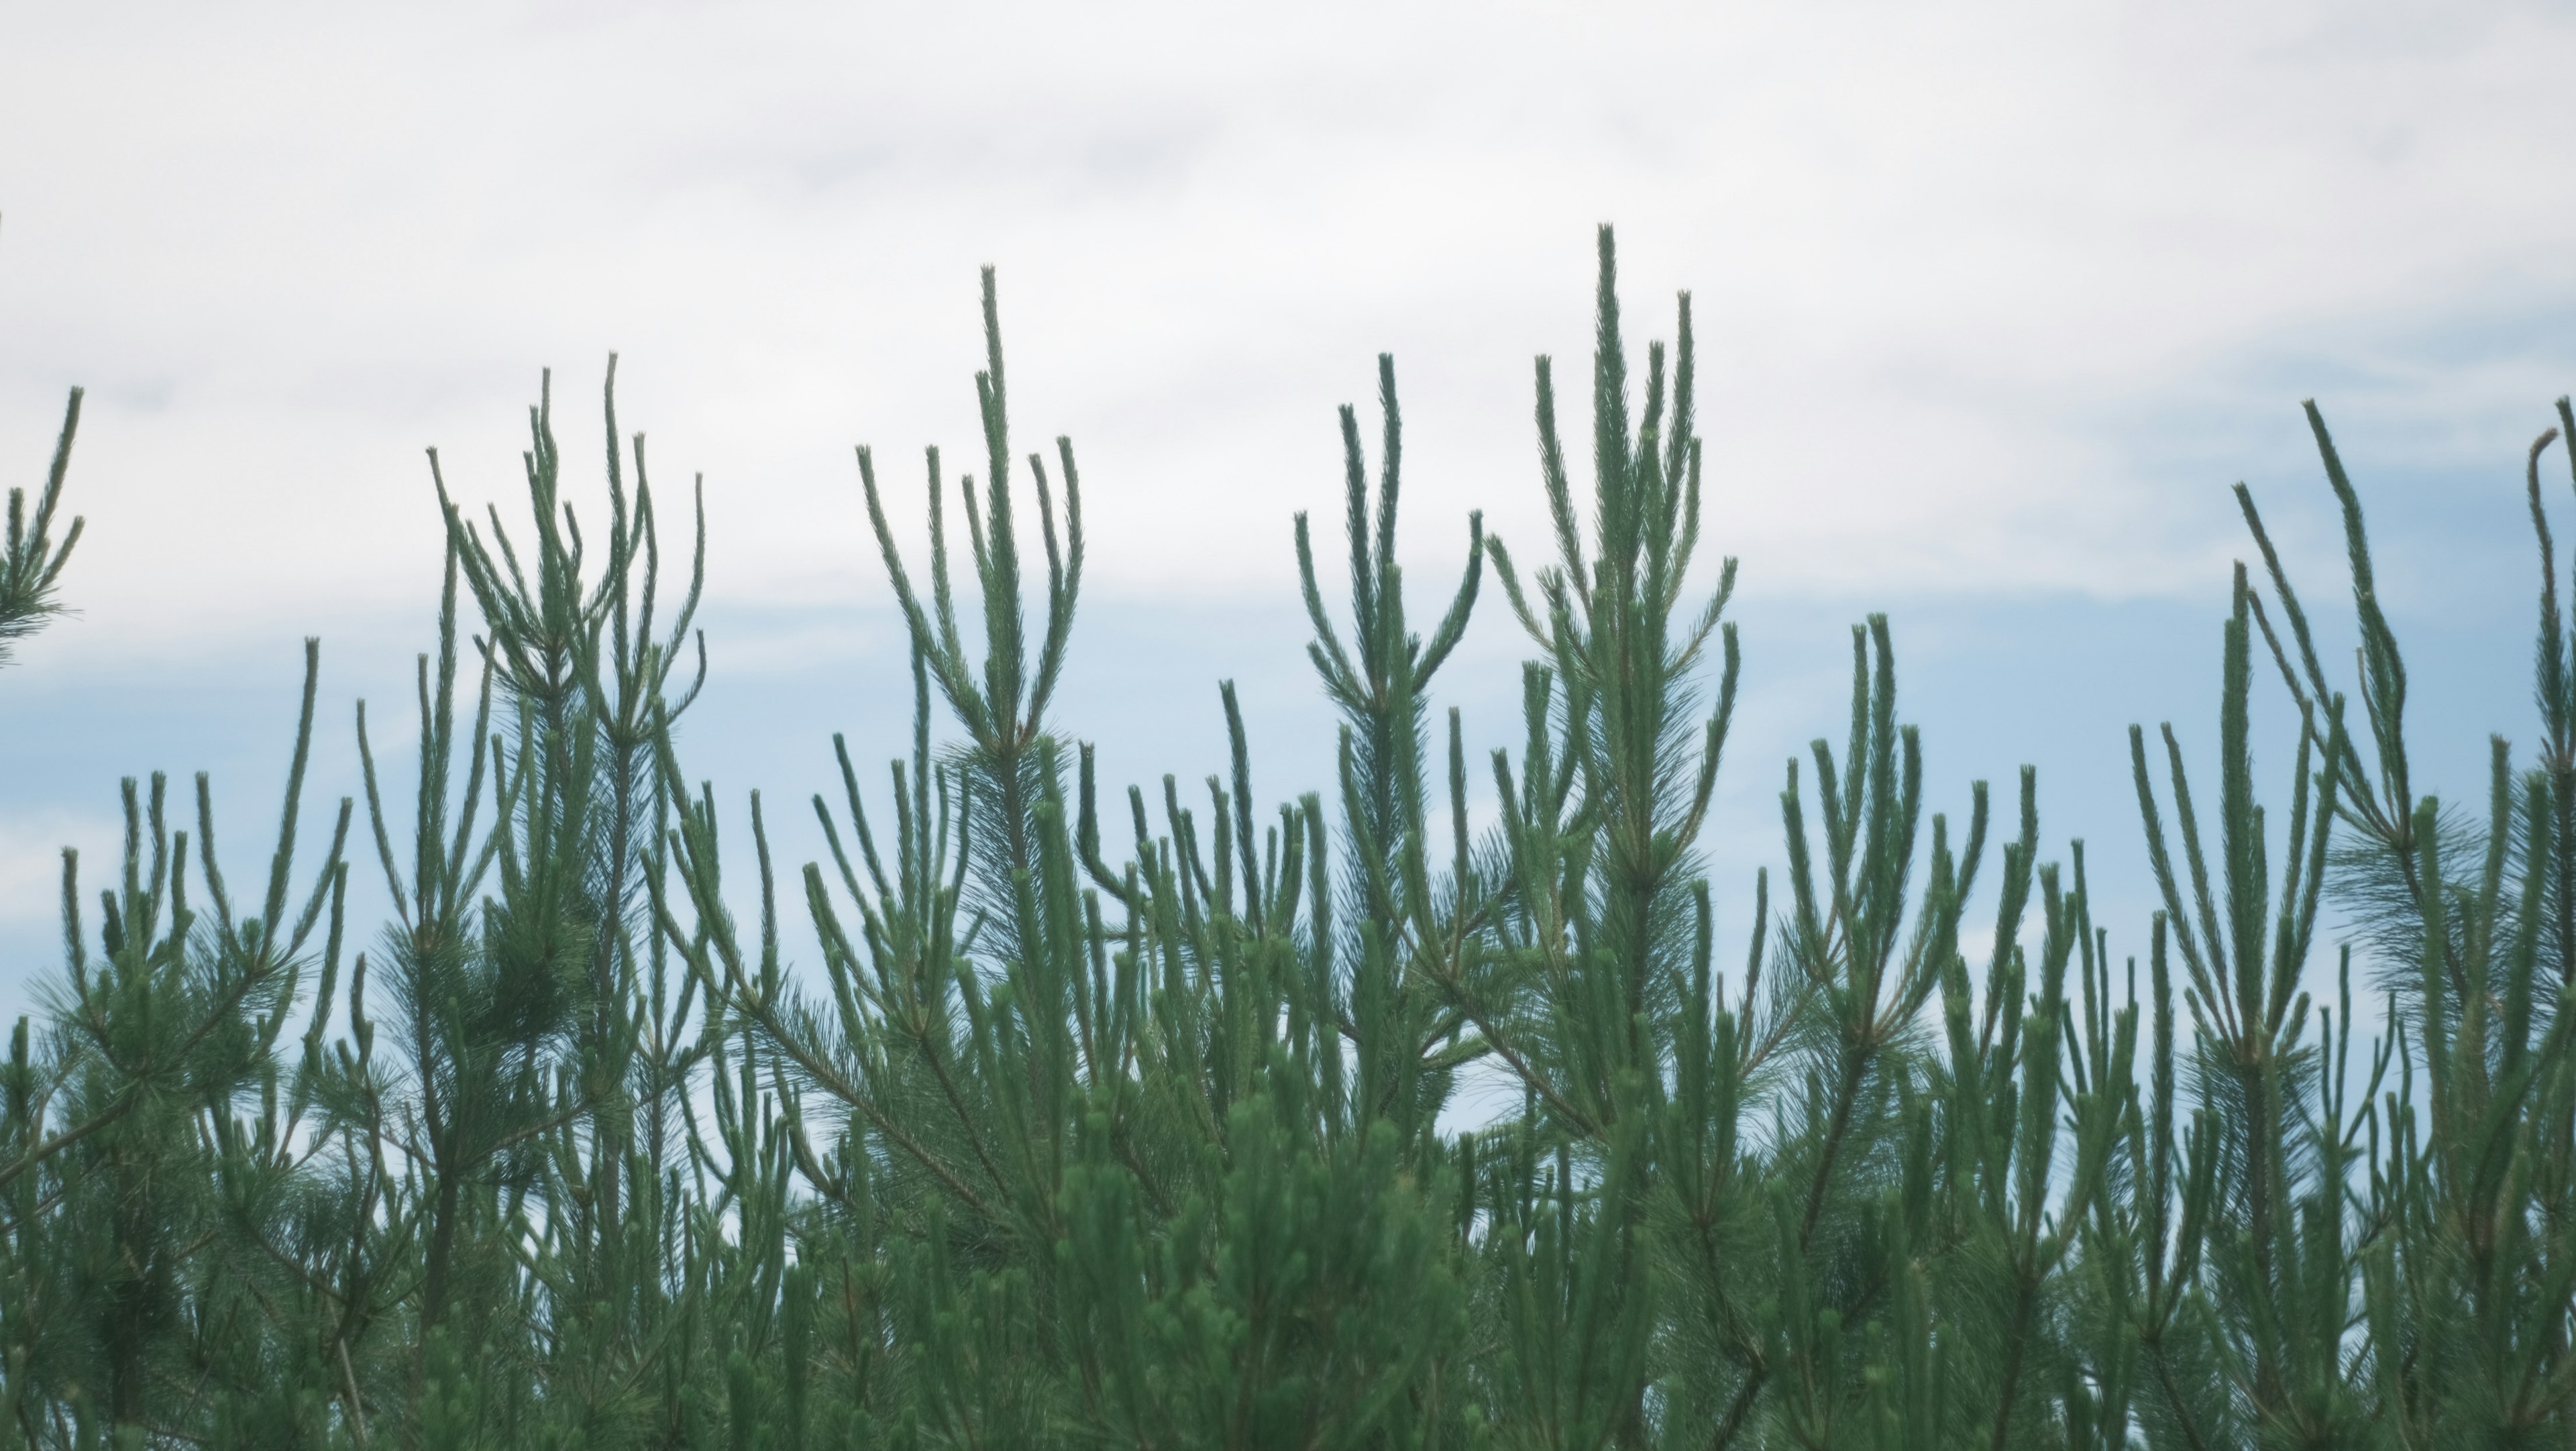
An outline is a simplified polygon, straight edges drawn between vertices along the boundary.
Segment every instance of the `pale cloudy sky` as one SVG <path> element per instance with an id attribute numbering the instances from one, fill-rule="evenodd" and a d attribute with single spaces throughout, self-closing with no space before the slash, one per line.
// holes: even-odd
<path id="1" fill-rule="evenodd" d="M 0 951 L 44 940 L 56 842 L 103 839 L 116 773 L 211 765 L 266 802 L 301 634 L 329 639 L 335 741 L 351 694 L 398 689 L 433 591 L 438 552 L 421 446 L 434 442 L 467 495 L 506 494 L 538 368 L 555 366 L 568 456 L 594 459 L 600 362 L 618 349 L 625 424 L 648 431 L 663 488 L 707 476 L 718 680 L 740 692 L 705 728 L 710 773 L 798 796 L 824 779 L 827 731 L 877 732 L 895 713 L 855 683 L 884 662 L 883 586 L 866 547 L 849 446 L 868 441 L 906 482 L 924 442 L 972 452 L 976 265 L 999 264 L 1019 436 L 1075 436 L 1092 526 L 1096 610 L 1074 666 L 1084 734 L 1137 735 L 1130 772 L 1200 775 L 1214 730 L 1211 680 L 1232 673 L 1302 736 L 1270 779 L 1283 795 L 1321 758 L 1289 601 L 1288 515 L 1336 499 L 1335 403 L 1368 398 L 1374 353 L 1396 353 L 1409 417 L 1408 556 L 1419 579 L 1455 569 L 1466 510 L 1535 543 L 1529 358 L 1585 352 L 1593 223 L 1619 225 L 1633 333 L 1668 332 L 1672 291 L 1695 292 L 1718 544 L 1745 559 L 1754 743 L 1732 774 L 1758 861 L 1778 751 L 1832 721 L 1838 631 L 1864 609 L 1892 608 L 1935 666 L 1920 713 L 1985 775 L 2055 752 L 2086 770 L 2123 709 L 2204 714 L 2203 683 L 2238 533 L 2225 485 L 2255 481 L 2320 593 L 2333 585 L 2333 536 L 2296 402 L 2317 395 L 2339 426 L 2389 545 L 2391 596 L 2459 678 L 2425 707 L 2457 714 L 2463 762 L 2488 727 L 2519 731 L 2529 564 L 2518 505 L 2520 452 L 2576 375 L 2576 9 L 2512 4 L 1568 5 L 15 5 L 0 24 L 0 471 L 37 482 L 67 385 L 91 388 L 70 503 L 91 525 L 66 593 L 79 610 L 0 678 Z M 1505 744 L 1516 647 L 1496 616 L 1480 627 L 1461 695 Z M 2067 790 L 2105 805 L 2085 831 L 2127 842 L 2114 737 L 2105 780 Z"/>

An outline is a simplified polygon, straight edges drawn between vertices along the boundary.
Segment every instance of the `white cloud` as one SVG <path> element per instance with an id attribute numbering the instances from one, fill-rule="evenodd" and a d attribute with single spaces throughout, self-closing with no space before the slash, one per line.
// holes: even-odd
<path id="1" fill-rule="evenodd" d="M 1621 223 L 1634 335 L 1668 331 L 1671 289 L 1697 289 L 1720 542 L 1771 588 L 2174 590 L 2234 541 L 2216 462 L 2151 438 L 2164 418 L 2229 429 L 2264 458 L 2295 451 L 2297 395 L 2337 380 L 2309 360 L 2406 348 L 2423 317 L 2576 296 L 2576 194 L 2554 183 L 2576 112 L 2576 26 L 2563 11 L 2518 6 L 1598 6 L 987 6 L 673 6 L 69 7 L 12 18 L 0 90 L 0 464 L 17 483 L 40 467 L 64 383 L 93 385 L 74 498 L 94 527 L 71 583 L 87 649 L 309 629 L 426 603 L 436 571 L 420 446 L 434 441 L 469 494 L 506 492 L 537 366 L 556 364 L 567 454 L 595 468 L 598 357 L 622 348 L 626 423 L 648 429 L 665 491 L 707 471 L 718 591 L 772 604 L 879 596 L 847 446 L 868 440 L 909 503 L 924 441 L 972 462 L 973 265 L 999 261 L 1022 447 L 1071 431 L 1082 453 L 1100 588 L 1157 598 L 1285 588 L 1287 513 L 1332 506 L 1338 471 L 1331 405 L 1368 397 L 1374 351 L 1397 352 L 1411 422 L 1413 548 L 1446 573 L 1467 507 L 1518 536 L 1536 533 L 1526 373 L 1544 348 L 1583 374 L 1592 220 Z M 2477 353 L 2454 372 L 2535 407 L 2565 386 L 2567 344 Z"/>

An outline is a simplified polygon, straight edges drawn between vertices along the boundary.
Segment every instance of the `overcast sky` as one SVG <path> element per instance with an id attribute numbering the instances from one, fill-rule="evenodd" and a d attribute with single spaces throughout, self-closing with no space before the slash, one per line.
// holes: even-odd
<path id="1" fill-rule="evenodd" d="M 850 445 L 872 443 L 909 503 L 921 444 L 972 452 L 976 265 L 999 265 L 1018 436 L 1074 435 L 1087 487 L 1096 611 L 1072 684 L 1101 734 L 1231 672 L 1263 699 L 1305 698 L 1290 602 L 1289 514 L 1336 501 L 1335 404 L 1368 398 L 1375 353 L 1395 352 L 1410 424 L 1407 555 L 1420 579 L 1455 570 L 1466 510 L 1535 543 L 1529 359 L 1586 349 L 1593 224 L 1618 224 L 1633 336 L 1669 332 L 1673 291 L 1695 292 L 1716 544 L 1744 558 L 1747 609 L 1829 653 L 1756 652 L 1757 723 L 1791 744 L 1831 721 L 1834 631 L 1872 607 L 1957 643 L 1941 734 L 2032 755 L 2102 724 L 2044 686 L 2109 651 L 2150 698 L 2177 679 L 2200 690 L 2239 532 L 2225 485 L 2253 480 L 2319 592 L 2334 584 L 2334 535 L 2296 404 L 2316 395 L 2338 426 L 2387 541 L 2390 598 L 2464 682 L 2424 708 L 2460 714 L 2463 757 L 2520 705 L 2530 566 L 2519 503 L 2519 456 L 2576 370 L 2576 11 L 2509 4 L 2057 4 L 863 5 L 17 6 L 0 41 L 0 472 L 37 483 L 67 386 L 91 389 L 70 501 L 91 526 L 66 591 L 79 611 L 0 677 L 0 946 L 42 938 L 56 843 L 103 832 L 116 772 L 258 762 L 241 798 L 270 790 L 299 635 L 386 646 L 332 678 L 333 731 L 351 694 L 398 687 L 434 590 L 438 551 L 423 445 L 471 498 L 514 488 L 524 408 L 551 364 L 569 458 L 595 470 L 600 365 L 617 349 L 625 425 L 647 431 L 663 488 L 706 476 L 719 679 L 740 682 L 734 775 L 807 790 L 822 772 L 759 755 L 878 709 L 798 682 L 884 662 L 883 584 L 866 548 Z M 1470 657 L 1504 743 L 1516 645 L 1488 619 Z M 1777 786 L 1771 764 L 1738 768 L 1732 790 L 1758 807 Z M 2164 653 L 2125 642 L 2172 618 L 2196 630 Z"/>

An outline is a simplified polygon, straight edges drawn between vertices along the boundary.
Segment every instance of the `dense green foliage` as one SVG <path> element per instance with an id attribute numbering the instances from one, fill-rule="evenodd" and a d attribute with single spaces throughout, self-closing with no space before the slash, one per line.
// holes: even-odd
<path id="1" fill-rule="evenodd" d="M 2576 676 L 2534 446 L 2530 504 L 2541 551 L 2536 756 L 2495 744 L 2488 800 L 2459 811 L 2413 793 L 2400 648 L 2377 605 L 2358 498 L 2311 410 L 2349 541 L 2359 673 L 2331 672 L 2249 495 L 2239 494 L 2263 567 L 2235 575 L 2218 696 L 2220 758 L 2191 774 L 2174 732 L 2132 735 L 2138 802 L 2163 907 L 2120 961 L 2090 912 L 2082 847 L 2048 861 L 2030 774 L 2001 813 L 1925 820 L 1919 737 L 1901 720 L 1888 623 L 1854 630 L 1848 731 L 1786 772 L 1782 876 L 1723 948 L 1697 853 L 1738 690 L 1732 561 L 1705 567 L 1690 309 L 1634 378 L 1603 233 L 1586 500 L 1544 358 L 1535 413 L 1552 540 L 1517 556 L 1470 518 L 1463 576 L 1426 634 L 1395 564 L 1402 443 L 1392 363 L 1381 358 L 1377 454 L 1346 408 L 1348 602 L 1328 602 L 1306 520 L 1295 531 L 1317 673 L 1343 721 L 1334 789 L 1265 805 L 1230 685 L 1231 769 L 1104 803 L 1089 751 L 1052 727 L 1085 561 L 1074 449 L 1016 456 L 989 272 L 980 485 L 928 457 L 929 555 L 898 545 L 869 452 L 857 456 L 878 548 L 910 635 L 914 739 L 873 787 L 839 741 L 840 791 L 814 800 L 830 859 L 779 879 L 756 795 L 744 839 L 682 762 L 704 529 L 684 589 L 669 588 L 643 448 L 607 409 L 607 527 L 575 523 L 548 403 L 531 410 L 526 524 L 443 506 L 446 571 L 436 650 L 419 661 L 416 764 L 366 759 L 365 791 L 316 842 L 298 800 L 317 709 L 311 649 L 294 763 L 267 872 L 230 889 L 209 794 L 128 781 L 123 859 L 64 868 L 65 965 L 0 1069 L 0 1447 L 1692 1447 L 2520 1447 L 2576 1442 Z M 1528 641 L 1525 746 L 1493 755 L 1491 824 L 1472 822 L 1461 720 L 1431 696 L 1490 574 Z M 61 460 L 28 532 L 13 494 L 0 643 L 52 607 Z M 2276 671 L 2300 722 L 2269 816 L 2252 769 L 2251 696 Z M 2354 1049 L 2354 949 L 2312 964 L 2327 901 L 2386 998 L 2386 1036 Z M 395 915 L 374 930 L 346 921 L 350 872 L 383 872 Z M 791 973 L 780 895 L 809 920 L 820 960 Z M 1480 1123 L 1469 1090 L 1517 1105 Z"/>

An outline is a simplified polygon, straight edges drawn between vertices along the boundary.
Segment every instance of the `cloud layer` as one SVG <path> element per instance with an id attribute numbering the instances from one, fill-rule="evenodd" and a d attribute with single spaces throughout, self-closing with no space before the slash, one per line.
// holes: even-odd
<path id="1" fill-rule="evenodd" d="M 720 593 L 776 604 L 874 597 L 848 446 L 865 440 L 908 482 L 924 442 L 971 450 L 975 264 L 1000 263 L 1022 442 L 1073 432 L 1085 464 L 1101 588 L 1155 599 L 1281 588 L 1287 513 L 1330 504 L 1338 472 L 1331 406 L 1368 394 L 1372 353 L 1396 352 L 1412 426 L 1414 547 L 1447 568 L 1466 508 L 1532 532 L 1528 358 L 1585 349 L 1592 221 L 1621 224 L 1634 330 L 1668 333 L 1672 290 L 1695 288 L 1722 542 L 1775 588 L 2165 594 L 2200 582 L 2233 541 L 2221 484 L 2239 473 L 2304 470 L 2297 396 L 2355 399 L 2410 465 L 2511 459 L 2571 370 L 2566 335 L 2512 325 L 2576 300 L 2576 190 L 2553 184 L 2576 113 L 2576 26 L 2564 10 L 2501 6 L 1554 6 L 1050 6 L 457 6 L 402 15 L 342 7 L 72 6 L 13 19 L 0 75 L 0 460 L 32 474 L 68 382 L 94 390 L 76 480 L 94 531 L 78 576 L 85 653 L 324 626 L 421 599 L 435 570 L 421 445 L 435 442 L 468 494 L 507 491 L 538 367 L 553 363 L 568 452 L 595 458 L 600 358 L 621 349 L 625 423 L 647 430 L 665 488 L 707 472 Z"/>

